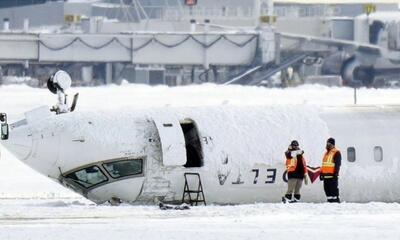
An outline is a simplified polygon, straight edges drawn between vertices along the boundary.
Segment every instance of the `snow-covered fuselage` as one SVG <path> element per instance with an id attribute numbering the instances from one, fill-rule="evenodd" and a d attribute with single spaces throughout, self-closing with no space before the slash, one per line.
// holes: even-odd
<path id="1" fill-rule="evenodd" d="M 207 203 L 229 204 L 263 202 L 279 202 L 286 189 L 286 174 L 284 153 L 292 139 L 298 140 L 310 167 L 320 167 L 327 137 L 334 137 L 343 157 L 339 180 L 340 195 L 343 200 L 359 202 L 374 201 L 400 201 L 400 188 L 396 187 L 400 180 L 399 167 L 400 149 L 400 107 L 353 106 L 349 107 L 322 107 L 277 105 L 273 106 L 238 106 L 167 108 L 149 110 L 129 109 L 107 112 L 75 112 L 52 116 L 45 106 L 25 114 L 26 119 L 10 124 L 9 139 L 0 142 L 23 162 L 39 172 L 61 183 L 98 204 L 116 198 L 127 202 L 150 203 L 156 200 L 181 202 L 185 183 L 184 173 L 199 173 Z M 322 183 L 318 179 L 302 189 L 302 201 L 325 202 Z M 189 178 L 189 185 L 197 190 L 197 178 Z"/>

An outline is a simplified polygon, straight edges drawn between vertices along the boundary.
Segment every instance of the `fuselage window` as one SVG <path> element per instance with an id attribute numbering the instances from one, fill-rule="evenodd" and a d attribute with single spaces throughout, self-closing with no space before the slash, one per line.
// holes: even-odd
<path id="1" fill-rule="evenodd" d="M 115 178 L 119 178 L 129 176 L 142 174 L 143 172 L 143 160 L 141 159 L 132 159 L 130 160 L 122 160 L 113 162 L 105 163 L 103 165 L 106 170 L 110 175 L 111 177 Z"/>
<path id="2" fill-rule="evenodd" d="M 100 168 L 96 166 L 92 166 L 78 171 L 76 171 L 67 175 L 66 178 L 71 180 L 80 185 L 86 188 L 89 188 L 99 184 L 107 181 L 108 179 L 100 169 Z"/>
<path id="3" fill-rule="evenodd" d="M 383 151 L 382 147 L 378 146 L 375 146 L 374 149 L 374 159 L 376 162 L 380 162 L 383 161 Z"/>
<path id="4" fill-rule="evenodd" d="M 351 147 L 347 148 L 347 158 L 349 162 L 355 162 L 356 160 L 356 152 L 354 147 Z"/>

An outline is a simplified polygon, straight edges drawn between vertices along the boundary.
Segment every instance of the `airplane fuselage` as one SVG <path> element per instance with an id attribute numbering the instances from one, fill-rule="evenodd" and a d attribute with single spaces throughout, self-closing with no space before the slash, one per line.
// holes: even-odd
<path id="1" fill-rule="evenodd" d="M 207 203 L 230 204 L 265 202 L 278 202 L 286 191 L 287 179 L 284 153 L 292 139 L 296 139 L 304 151 L 308 167 L 320 167 L 327 137 L 334 137 L 343 159 L 339 178 L 341 198 L 345 201 L 363 202 L 372 201 L 400 201 L 400 188 L 395 187 L 400 180 L 399 165 L 400 107 L 393 106 L 379 107 L 369 106 L 337 107 L 279 106 L 251 106 L 235 107 L 231 106 L 184 108 L 170 108 L 146 110 L 129 109 L 111 112 L 80 112 L 52 115 L 43 108 L 25 114 L 25 119 L 10 125 L 9 139 L 1 142 L 7 149 L 32 168 L 70 188 L 98 204 L 115 198 L 128 202 L 151 203 L 157 200 L 176 202 L 182 200 L 185 181 L 184 173 L 199 173 Z M 302 202 L 322 202 L 326 200 L 321 182 L 317 180 L 302 188 Z M 188 177 L 190 189 L 197 189 L 198 179 Z"/>

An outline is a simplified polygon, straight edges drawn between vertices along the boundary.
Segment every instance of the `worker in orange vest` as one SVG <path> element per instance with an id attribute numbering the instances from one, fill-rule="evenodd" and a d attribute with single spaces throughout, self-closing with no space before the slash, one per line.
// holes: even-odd
<path id="1" fill-rule="evenodd" d="M 300 149 L 299 144 L 297 140 L 293 140 L 289 146 L 287 151 L 285 152 L 286 160 L 286 165 L 288 180 L 288 188 L 286 193 L 284 197 L 282 197 L 282 202 L 286 203 L 287 202 L 298 202 L 301 196 L 300 191 L 304 179 L 306 185 L 308 181 L 306 177 L 307 171 L 307 167 L 306 162 L 304 156 L 303 158 L 304 151 Z M 291 199 L 294 192 L 294 200 Z"/>
<path id="2" fill-rule="evenodd" d="M 320 175 L 320 179 L 324 181 L 324 189 L 328 202 L 335 202 L 340 203 L 338 184 L 338 179 L 341 163 L 341 154 L 339 150 L 335 146 L 335 138 L 328 138 L 326 145 L 326 152 L 323 157 L 321 171 Z"/>

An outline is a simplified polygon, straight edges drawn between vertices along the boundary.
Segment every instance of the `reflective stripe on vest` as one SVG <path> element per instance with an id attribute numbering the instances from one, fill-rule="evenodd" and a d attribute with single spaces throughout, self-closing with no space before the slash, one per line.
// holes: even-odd
<path id="1" fill-rule="evenodd" d="M 329 151 L 329 152 L 327 151 L 324 156 L 323 159 L 322 163 L 321 172 L 323 174 L 334 174 L 335 169 L 334 156 L 338 150 L 335 148 L 334 148 Z"/>

